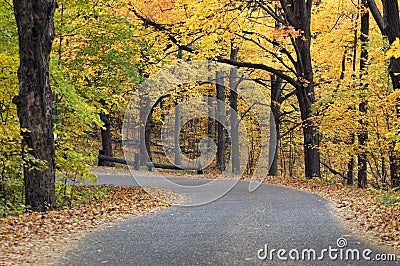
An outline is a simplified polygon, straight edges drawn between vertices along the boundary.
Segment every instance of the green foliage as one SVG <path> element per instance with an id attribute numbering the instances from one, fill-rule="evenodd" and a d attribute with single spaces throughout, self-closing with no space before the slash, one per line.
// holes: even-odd
<path id="1" fill-rule="evenodd" d="M 400 196 L 397 194 L 393 193 L 389 193 L 387 194 L 378 196 L 377 199 L 377 203 L 380 203 L 389 206 L 391 206 L 395 204 L 399 204 L 400 202 Z"/>
<path id="2" fill-rule="evenodd" d="M 117 117 L 121 117 L 129 98 L 129 93 L 141 79 L 138 69 L 144 65 L 140 62 L 140 53 L 149 49 L 146 43 L 134 40 L 135 25 L 128 19 L 117 14 L 114 9 L 121 6 L 115 2 L 81 1 L 61 1 L 55 15 L 55 22 L 57 35 L 54 42 L 50 70 L 51 86 L 56 98 L 54 109 L 56 155 L 55 159 L 57 176 L 64 180 L 96 182 L 96 176 L 90 173 L 90 166 L 95 160 L 97 154 L 96 139 L 96 130 L 103 125 L 98 113 L 110 113 Z M 0 193 L 4 202 L 2 213 L 15 213 L 23 209 L 22 190 L 22 169 L 24 165 L 28 167 L 40 162 L 34 157 L 21 156 L 21 133 L 15 105 L 11 101 L 18 93 L 19 86 L 17 77 L 18 61 L 18 36 L 12 7 L 3 1 L 0 5 L 0 173 Z M 11 192 L 18 187 L 14 184 L 20 184 L 20 192 Z"/>
<path id="3" fill-rule="evenodd" d="M 135 24 L 125 17 L 119 15 L 116 11 L 122 4 L 106 1 L 61 1 L 55 17 L 58 36 L 55 42 L 51 71 L 54 90 L 58 97 L 55 120 L 55 132 L 57 136 L 56 164 L 58 170 L 62 171 L 62 176 L 77 181 L 76 174 L 80 174 L 78 179 L 94 181 L 89 165 L 93 163 L 98 150 L 94 150 L 96 131 L 104 124 L 100 119 L 99 113 L 109 114 L 111 118 L 113 129 L 118 133 L 120 129 L 123 115 L 131 94 L 142 79 L 139 73 L 144 66 L 141 62 L 141 56 L 147 53 L 149 48 L 145 42 L 137 40 L 133 37 L 138 34 Z M 119 136 L 114 133 L 114 138 Z"/>
<path id="4" fill-rule="evenodd" d="M 13 213 L 23 209 L 22 203 L 15 205 L 10 203 L 9 199 L 12 201 L 21 197 L 22 186 L 19 185 L 22 177 L 22 172 L 23 160 L 21 154 L 21 142 L 20 129 L 15 105 L 12 103 L 12 99 L 18 94 L 18 78 L 17 80 L 18 58 L 17 31 L 12 8 L 3 1 L 0 4 L 0 94 L 0 192 L 1 196 L 0 213 Z M 32 158 L 24 158 L 27 161 Z"/>
<path id="5" fill-rule="evenodd" d="M 95 177 L 90 174 L 90 166 L 95 160 L 98 151 L 94 149 L 93 131 L 103 125 L 99 115 L 101 113 L 110 114 L 114 120 L 120 120 L 133 90 L 141 80 L 139 70 L 144 67 L 140 60 L 141 54 L 148 50 L 147 43 L 135 40 L 136 28 L 135 24 L 126 18 L 117 14 L 116 10 L 124 5 L 115 1 L 111 2 L 107 1 L 61 1 L 55 18 L 58 36 L 55 42 L 51 72 L 53 85 L 53 89 L 57 95 L 55 122 L 56 144 L 56 165 L 61 177 L 77 181 L 87 180 L 96 181 Z"/>
<path id="6" fill-rule="evenodd" d="M 95 181 L 95 176 L 90 173 L 90 165 L 94 160 L 95 152 L 91 149 L 92 141 L 88 138 L 88 134 L 92 129 L 94 125 L 101 125 L 101 123 L 96 108 L 90 105 L 87 100 L 80 96 L 76 91 L 74 86 L 66 81 L 64 74 L 60 69 L 61 67 L 53 63 L 52 73 L 53 89 L 58 97 L 57 103 L 55 105 L 55 129 L 56 159 L 55 157 L 56 168 L 61 178 L 68 178 L 78 182 L 76 177 L 79 176 L 79 181 Z"/>
<path id="7" fill-rule="evenodd" d="M 59 26 L 58 30 L 59 36 L 58 58 L 57 63 L 63 67 L 64 79 L 72 81 L 76 92 L 91 105 L 96 108 L 98 113 L 103 112 L 107 114 L 124 110 L 132 90 L 141 80 L 140 69 L 145 68 L 140 59 L 142 54 L 146 54 L 148 49 L 146 43 L 135 39 L 137 32 L 135 24 L 131 21 L 118 15 L 116 11 L 122 4 L 115 1 L 111 2 L 107 1 L 66 1 L 65 3 L 61 2 L 63 13 L 58 15 Z"/>
<path id="8" fill-rule="evenodd" d="M 3 197 L 0 200 L 0 217 L 4 217 L 8 215 L 17 215 L 23 213 L 27 207 L 24 204 L 23 182 L 19 179 L 9 179 L 4 185 Z"/>

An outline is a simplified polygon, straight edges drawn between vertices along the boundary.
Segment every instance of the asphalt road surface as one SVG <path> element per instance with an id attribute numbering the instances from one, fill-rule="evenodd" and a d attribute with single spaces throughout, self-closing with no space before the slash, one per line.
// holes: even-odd
<path id="1" fill-rule="evenodd" d="M 187 205 L 199 205 L 190 207 L 175 206 L 162 211 L 123 221 L 117 222 L 111 227 L 100 229 L 86 236 L 79 242 L 79 246 L 68 252 L 61 265 L 400 265 L 395 262 L 376 260 L 384 257 L 387 253 L 359 239 L 343 228 L 337 220 L 333 218 L 329 210 L 328 202 L 317 195 L 271 185 L 262 185 L 252 193 L 248 192 L 248 182 L 240 182 L 231 190 L 222 197 L 207 204 L 200 204 L 206 197 L 213 198 L 216 192 L 209 188 L 198 195 L 187 189 L 179 190 L 174 186 L 154 181 L 145 183 L 146 186 L 163 186 L 185 193 L 191 193 L 186 200 Z M 124 176 L 99 176 L 99 184 L 132 185 L 136 184 L 132 177 Z M 209 181 L 177 178 L 171 181 L 189 186 L 203 184 Z M 137 178 L 141 184 L 150 177 Z M 221 183 L 224 188 L 232 185 L 227 184 Z"/>

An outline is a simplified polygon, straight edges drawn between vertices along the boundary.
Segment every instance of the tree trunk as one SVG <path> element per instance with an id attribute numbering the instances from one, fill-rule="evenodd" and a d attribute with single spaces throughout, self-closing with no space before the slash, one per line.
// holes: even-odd
<path id="1" fill-rule="evenodd" d="M 55 166 L 54 161 L 55 151 L 53 129 L 52 107 L 53 95 L 50 87 L 49 74 L 49 68 L 50 54 L 55 33 L 54 26 L 54 14 L 57 4 L 54 0 L 33 1 L 19 0 L 13 0 L 14 12 L 18 29 L 19 43 L 20 66 L 18 72 L 20 90 L 19 95 L 15 97 L 13 101 L 16 105 L 23 137 L 22 144 L 23 157 L 28 154 L 43 162 L 44 167 L 39 163 L 30 163 L 23 168 L 26 203 L 32 211 L 44 211 L 55 206 Z"/>
<path id="2" fill-rule="evenodd" d="M 400 153 L 395 148 L 396 144 L 392 144 L 392 146 L 389 157 L 390 165 L 391 186 L 395 188 L 400 186 Z M 400 89 L 400 58 L 391 58 L 388 70 L 392 83 L 394 89 L 396 90 Z M 400 98 L 396 98 L 396 111 L 397 119 L 400 119 Z"/>
<path id="3" fill-rule="evenodd" d="M 142 166 L 146 165 L 146 164 L 149 160 L 149 156 L 147 148 L 147 144 L 149 144 L 149 134 L 146 134 L 146 131 L 148 131 L 147 123 L 147 119 L 149 119 L 145 116 L 148 114 L 150 107 L 150 100 L 148 96 L 142 91 L 140 91 L 139 98 L 139 120 L 140 118 L 139 127 L 139 148 L 140 160 L 139 165 Z"/>
<path id="4" fill-rule="evenodd" d="M 113 156 L 112 144 L 112 140 L 111 127 L 110 117 L 108 114 L 100 113 L 100 118 L 101 120 L 104 124 L 101 130 L 102 150 L 104 151 L 104 155 L 111 157 Z M 104 161 L 104 166 L 114 166 L 114 163 L 109 161 Z"/>
<path id="5" fill-rule="evenodd" d="M 145 150 L 143 154 L 142 153 L 142 158 L 144 163 L 151 162 L 153 161 L 151 153 L 151 133 L 154 126 L 153 118 L 152 117 L 155 104 L 154 106 L 150 108 L 150 99 L 148 98 L 147 97 L 146 108 L 150 109 L 149 115 L 145 123 L 144 130 L 144 137 L 145 135 L 144 142 L 145 147 L 144 145 Z"/>
<path id="6" fill-rule="evenodd" d="M 299 104 L 303 126 L 305 169 L 306 178 L 321 177 L 320 166 L 320 150 L 319 152 L 320 138 L 317 129 L 312 120 L 312 114 L 311 110 L 312 106 L 315 102 L 314 87 L 313 72 L 311 58 L 311 32 L 310 28 L 311 22 L 311 16 L 312 0 L 297 0 L 285 1 L 281 0 L 282 7 L 284 10 L 286 18 L 289 24 L 293 26 L 296 30 L 300 30 L 302 34 L 294 39 L 293 42 L 296 49 L 297 60 L 296 65 L 296 70 L 301 86 L 296 86 L 296 94 Z"/>
<path id="7" fill-rule="evenodd" d="M 387 24 L 386 32 L 389 39 L 389 43 L 392 44 L 396 39 L 400 37 L 400 23 L 398 1 L 383 0 L 384 8 L 384 19 Z M 395 145 L 392 145 L 392 150 L 390 153 L 390 165 L 391 183 L 392 187 L 400 187 L 400 156 L 399 152 L 394 149 Z M 400 89 L 400 58 L 396 58 L 392 57 L 389 64 L 388 71 L 389 75 L 391 79 L 394 91 Z M 397 98 L 396 103 L 396 110 L 397 118 L 400 119 L 400 98 Z"/>
<path id="8" fill-rule="evenodd" d="M 179 101 L 177 100 L 175 104 L 175 108 L 174 131 L 174 164 L 177 165 L 181 165 L 181 158 L 180 139 L 181 119 L 181 107 Z"/>
<path id="9" fill-rule="evenodd" d="M 207 128 L 209 141 L 207 143 L 207 149 L 210 150 L 212 146 L 212 142 L 215 141 L 215 119 L 213 118 L 214 116 L 214 96 L 211 92 L 210 95 L 208 97 L 208 117 Z"/>
<path id="10" fill-rule="evenodd" d="M 354 173 L 355 163 L 355 159 L 353 158 L 352 157 L 348 163 L 347 180 L 347 185 L 352 185 L 350 186 L 354 185 Z"/>
<path id="11" fill-rule="evenodd" d="M 177 165 L 181 165 L 181 158 L 180 139 L 181 119 L 181 108 L 179 100 L 180 100 L 181 95 L 181 91 L 179 89 L 178 94 L 178 99 L 176 100 L 175 107 L 174 111 L 175 109 L 174 138 L 174 164 Z M 178 59 L 182 59 L 183 55 L 183 52 L 180 48 L 178 51 Z"/>
<path id="12" fill-rule="evenodd" d="M 276 134 L 275 138 L 271 133 L 269 142 L 270 154 L 269 158 L 270 162 L 270 167 L 268 173 L 269 176 L 278 176 L 278 156 L 280 136 L 280 127 L 281 115 L 280 108 L 283 101 L 282 96 L 282 78 L 279 77 L 271 73 L 271 107 L 272 117 L 274 121 L 275 128 L 270 128 L 270 134 L 274 129 Z M 277 30 L 281 27 L 281 23 L 275 20 L 275 29 Z M 276 14 L 280 11 L 277 5 L 275 9 Z M 271 152 L 273 152 L 273 157 L 271 156 Z M 272 122 L 269 126 L 271 127 Z M 277 145 L 274 147 L 272 146 Z"/>
<path id="13" fill-rule="evenodd" d="M 399 175 L 400 169 L 400 161 L 399 159 L 400 157 L 397 150 L 396 152 L 393 146 L 390 152 L 389 159 L 390 167 L 389 165 L 391 176 L 391 183 L 392 187 L 400 187 L 400 179 Z"/>
<path id="14" fill-rule="evenodd" d="M 319 141 L 320 143 L 319 137 L 313 122 L 309 121 L 309 120 L 303 123 L 304 146 L 305 170 L 306 178 L 310 179 L 314 177 L 321 177 L 320 168 L 320 160 Z"/>
<path id="15" fill-rule="evenodd" d="M 367 76 L 367 72 L 368 54 L 367 46 L 369 39 L 369 13 L 364 10 L 361 10 L 361 34 L 360 38 L 361 42 L 360 69 L 361 90 L 365 92 L 368 88 L 368 84 L 363 82 L 363 77 Z M 361 151 L 358 157 L 358 188 L 365 188 L 367 184 L 367 160 L 366 143 L 368 139 L 367 123 L 366 119 L 360 119 L 359 123 L 361 128 L 358 134 L 358 138 L 359 144 Z M 363 114 L 367 114 L 367 102 L 364 98 L 359 105 L 359 111 Z M 363 9 L 367 6 L 367 0 L 362 0 L 361 7 Z"/>
<path id="16" fill-rule="evenodd" d="M 229 99 L 231 110 L 230 116 L 231 132 L 231 143 L 232 169 L 232 173 L 236 174 L 240 174 L 240 159 L 239 136 L 239 131 L 238 108 L 238 95 L 237 91 L 238 83 L 238 79 L 237 68 L 232 68 L 230 72 L 229 82 L 230 90 L 230 94 Z M 232 60 L 236 60 L 237 55 L 238 51 L 238 48 L 232 48 L 230 58 Z"/>
<path id="17" fill-rule="evenodd" d="M 270 140 L 270 146 L 276 144 L 276 147 L 271 147 L 275 149 L 273 158 L 268 158 L 273 161 L 269 164 L 271 165 L 268 174 L 270 176 L 278 176 L 278 145 L 280 138 L 280 120 L 281 118 L 280 107 L 282 103 L 282 79 L 275 75 L 271 75 L 271 108 L 272 114 L 275 124 L 276 140 Z"/>
<path id="18" fill-rule="evenodd" d="M 383 12 L 383 16 L 380 12 L 374 0 L 367 0 L 368 6 L 374 18 L 377 23 L 382 35 L 387 37 L 389 41 L 389 44 L 392 44 L 396 39 L 400 37 L 400 22 L 398 1 L 388 0 L 382 0 Z M 400 156 L 399 152 L 394 149 L 395 144 L 391 144 L 392 148 L 389 155 L 390 167 L 391 182 L 393 187 L 397 187 L 400 186 Z M 395 90 L 400 89 L 400 58 L 395 58 L 391 57 L 389 65 L 388 72 L 392 82 L 393 87 Z M 397 99 L 396 106 L 396 112 L 399 119 L 400 116 L 400 99 Z"/>
<path id="19" fill-rule="evenodd" d="M 308 71 L 309 72 L 305 72 L 305 76 L 307 77 L 308 85 L 296 88 L 296 94 L 299 104 L 303 128 L 304 150 L 305 168 L 305 172 L 306 178 L 310 179 L 314 177 L 321 177 L 320 166 L 320 150 L 319 152 L 320 137 L 314 124 L 312 120 L 312 114 L 311 110 L 312 106 L 315 101 L 314 94 L 313 73 Z M 305 53 L 305 58 L 310 50 L 302 49 Z M 311 69 L 311 60 L 308 61 L 309 65 L 309 69 Z M 304 44 L 300 44 L 299 48 Z M 301 40 L 300 42 L 306 42 Z"/>
<path id="20" fill-rule="evenodd" d="M 225 170 L 226 165 L 225 158 L 225 133 L 226 115 L 226 111 L 224 103 L 225 101 L 225 96 L 224 81 L 223 72 L 217 71 L 216 74 L 216 78 L 217 82 L 216 86 L 217 94 L 217 100 L 219 100 L 217 103 L 217 111 L 216 116 L 217 114 L 217 149 L 216 164 L 216 168 L 222 171 Z"/>

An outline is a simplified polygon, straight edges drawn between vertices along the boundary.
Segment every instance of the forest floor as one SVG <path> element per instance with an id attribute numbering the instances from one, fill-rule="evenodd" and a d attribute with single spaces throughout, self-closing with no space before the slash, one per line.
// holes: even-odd
<path id="1" fill-rule="evenodd" d="M 58 261 L 64 254 L 64 252 L 75 246 L 84 235 L 100 227 L 111 226 L 112 222 L 117 220 L 130 218 L 149 213 L 168 207 L 169 205 L 153 197 L 141 188 L 133 187 L 123 187 L 113 186 L 109 193 L 89 204 L 70 207 L 66 207 L 50 211 L 46 213 L 27 213 L 16 216 L 9 216 L 0 219 L 0 265 L 48 265 L 55 261 Z M 176 202 L 180 200 L 181 195 L 162 189 L 151 189 L 152 195 L 156 194 L 163 198 L 168 199 L 168 202 Z"/>

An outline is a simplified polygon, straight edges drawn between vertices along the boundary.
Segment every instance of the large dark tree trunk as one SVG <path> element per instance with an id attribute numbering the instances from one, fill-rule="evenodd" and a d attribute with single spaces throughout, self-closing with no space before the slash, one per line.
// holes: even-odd
<path id="1" fill-rule="evenodd" d="M 111 157 L 113 156 L 112 141 L 111 125 L 110 114 L 107 114 L 103 112 L 100 113 L 100 118 L 103 123 L 103 125 L 101 129 L 101 133 L 102 149 L 103 153 L 101 154 Z M 114 166 L 114 163 L 109 161 L 104 161 L 102 166 Z M 107 106 L 105 100 L 98 101 L 102 104 L 103 108 L 107 108 Z"/>
<path id="2" fill-rule="evenodd" d="M 360 36 L 361 43 L 360 67 L 360 71 L 361 89 L 364 91 L 368 89 L 368 83 L 363 81 L 363 77 L 367 76 L 368 50 L 367 46 L 369 37 L 369 12 L 365 12 L 365 10 L 361 10 L 361 38 Z M 365 188 L 367 184 L 367 160 L 366 143 L 368 139 L 367 122 L 363 117 L 359 122 L 361 128 L 358 134 L 358 138 L 359 144 L 361 151 L 358 157 L 358 187 Z M 364 98 L 359 105 L 359 111 L 364 114 L 368 113 L 367 112 L 367 102 Z M 366 8 L 367 4 L 367 0 L 362 0 L 362 9 Z"/>
<path id="3" fill-rule="evenodd" d="M 347 180 L 347 185 L 352 185 L 350 186 L 354 185 L 354 173 L 355 163 L 355 159 L 353 158 L 351 158 L 347 165 L 348 167 L 347 176 L 346 174 Z"/>
<path id="4" fill-rule="evenodd" d="M 319 144 L 320 140 L 315 126 L 313 122 L 309 120 L 305 120 L 302 117 L 303 121 L 303 125 L 304 145 L 304 152 L 305 170 L 306 178 L 310 179 L 314 177 L 321 177 L 320 168 L 320 157 Z M 308 118 L 311 118 L 310 112 Z"/>
<path id="5" fill-rule="evenodd" d="M 392 44 L 396 39 L 400 37 L 400 21 L 399 12 L 398 1 L 388 0 L 383 0 L 384 14 L 383 18 L 385 23 L 386 28 L 385 28 L 390 44 Z M 391 183 L 392 187 L 400 187 L 400 156 L 399 151 L 394 149 L 395 144 L 393 143 L 389 158 L 390 164 Z M 388 70 L 392 83 L 394 89 L 396 90 L 400 89 L 400 58 L 396 58 L 392 57 L 389 64 Z M 398 98 L 396 102 L 396 110 L 397 118 L 400 119 L 400 99 Z"/>
<path id="6" fill-rule="evenodd" d="M 392 44 L 396 39 L 400 37 L 400 22 L 398 1 L 390 0 L 382 0 L 383 10 L 383 16 L 380 12 L 374 0 L 367 0 L 368 6 L 383 36 L 387 37 L 389 41 L 389 44 Z M 392 144 L 389 158 L 390 162 L 390 166 L 391 182 L 393 187 L 400 187 L 400 156 L 399 152 L 394 149 L 395 145 L 396 144 Z M 390 78 L 391 76 L 392 85 L 395 90 L 400 89 L 400 58 L 396 58 L 392 57 L 389 64 L 388 71 Z M 397 117 L 400 118 L 400 99 L 397 99 L 396 107 Z"/>
<path id="7" fill-rule="evenodd" d="M 44 211 L 55 206 L 55 166 L 54 161 L 55 151 L 53 129 L 52 107 L 53 97 L 49 80 L 49 65 L 52 43 L 55 35 L 54 24 L 54 14 L 57 4 L 54 0 L 31 1 L 23 0 L 13 0 L 14 11 L 18 29 L 19 43 L 20 65 L 18 72 L 20 90 L 18 96 L 14 98 L 14 102 L 17 106 L 17 111 L 23 136 L 22 145 L 23 155 L 30 154 L 44 163 L 44 167 L 37 163 L 33 165 L 26 165 L 23 170 L 25 187 L 26 203 L 32 211 Z"/>
<path id="8" fill-rule="evenodd" d="M 319 149 L 320 139 L 317 129 L 312 120 L 312 106 L 315 102 L 313 71 L 312 67 L 310 46 L 311 44 L 311 30 L 310 32 L 312 0 L 292 0 L 288 1 L 280 0 L 288 24 L 301 32 L 300 36 L 293 39 L 293 43 L 296 49 L 297 60 L 296 65 L 296 70 L 301 86 L 296 86 L 296 94 L 299 104 L 301 114 L 301 118 L 303 122 L 304 153 L 305 163 L 305 173 L 307 178 L 320 177 L 320 153 Z"/>

